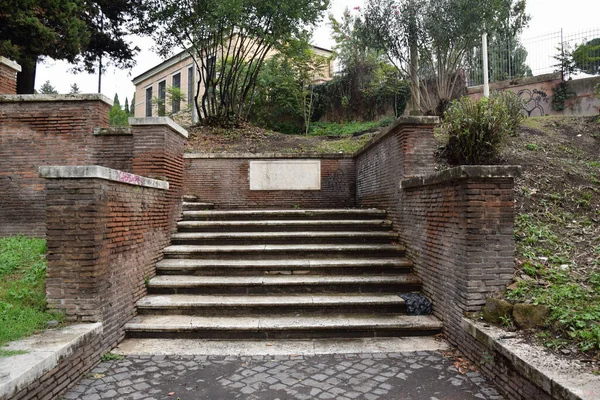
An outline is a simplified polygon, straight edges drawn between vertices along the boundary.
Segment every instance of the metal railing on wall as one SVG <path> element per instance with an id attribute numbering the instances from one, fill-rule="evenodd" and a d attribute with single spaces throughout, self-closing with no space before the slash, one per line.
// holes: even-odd
<path id="1" fill-rule="evenodd" d="M 509 34 L 502 38 L 496 37 L 488 39 L 488 69 L 490 82 L 494 82 L 530 76 L 536 76 L 556 72 L 563 72 L 565 79 L 586 77 L 600 75 L 600 28 L 596 28 L 573 33 L 568 33 L 562 29 L 539 36 L 519 39 L 511 39 Z M 474 49 L 468 56 L 468 86 L 474 86 L 483 84 L 483 77 L 481 47 Z"/>

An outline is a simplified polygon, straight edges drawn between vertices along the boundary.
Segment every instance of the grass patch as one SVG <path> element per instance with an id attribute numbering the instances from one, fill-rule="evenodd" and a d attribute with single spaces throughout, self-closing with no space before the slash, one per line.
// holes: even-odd
<path id="1" fill-rule="evenodd" d="M 547 346 L 555 349 L 567 346 L 571 343 L 576 343 L 582 351 L 600 351 L 600 271 L 594 267 L 580 272 L 574 262 L 574 245 L 562 235 L 555 234 L 554 229 L 570 228 L 585 229 L 587 224 L 586 220 L 569 213 L 560 213 L 551 209 L 547 213 L 536 215 L 521 214 L 517 217 L 516 226 L 517 251 L 521 260 L 521 276 L 526 275 L 533 279 L 522 279 L 515 288 L 507 290 L 507 299 L 514 302 L 529 302 L 533 304 L 542 304 L 550 307 L 549 331 L 539 333 L 538 336 Z M 600 267 L 600 259 L 597 254 L 590 254 L 596 257 L 596 262 Z"/>
<path id="2" fill-rule="evenodd" d="M 101 361 L 105 362 L 108 361 L 114 361 L 121 360 L 125 358 L 125 356 L 117 354 L 111 352 L 107 352 L 101 356 Z"/>
<path id="3" fill-rule="evenodd" d="M 317 146 L 315 150 L 318 153 L 324 154 L 343 153 L 348 153 L 352 154 L 360 149 L 370 140 L 371 136 L 365 135 L 357 138 L 351 137 L 344 138 L 337 140 L 326 141 L 320 142 Z"/>
<path id="4" fill-rule="evenodd" d="M 60 320 L 60 316 L 46 312 L 45 280 L 46 274 L 46 266 L 45 255 L 46 247 L 45 240 L 19 236 L 14 237 L 0 238 L 0 347 L 10 341 L 20 339 L 46 327 L 47 322 L 51 320 Z"/>
<path id="5" fill-rule="evenodd" d="M 26 354 L 28 353 L 28 351 L 22 350 L 8 350 L 0 349 L 0 358 L 10 357 L 12 356 Z"/>
<path id="6" fill-rule="evenodd" d="M 355 121 L 341 123 L 331 122 L 315 122 L 310 125 L 309 130 L 309 136 L 346 136 L 365 131 L 387 126 L 395 120 L 389 116 L 378 121 L 357 122 Z"/>

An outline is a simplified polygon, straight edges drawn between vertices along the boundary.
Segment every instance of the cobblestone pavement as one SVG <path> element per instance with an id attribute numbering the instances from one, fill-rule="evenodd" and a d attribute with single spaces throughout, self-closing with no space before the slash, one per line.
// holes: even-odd
<path id="1" fill-rule="evenodd" d="M 424 352 L 301 356 L 129 356 L 124 359 L 101 363 L 65 395 L 64 399 L 98 400 L 103 399 L 178 399 L 182 400 L 211 399 L 266 399 L 270 400 L 315 399 L 421 400 L 504 399 L 476 372 L 459 373 L 451 361 L 437 351 Z"/>

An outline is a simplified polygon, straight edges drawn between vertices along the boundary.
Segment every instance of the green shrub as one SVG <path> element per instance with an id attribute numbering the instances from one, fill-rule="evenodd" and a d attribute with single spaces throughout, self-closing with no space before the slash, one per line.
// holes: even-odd
<path id="1" fill-rule="evenodd" d="M 453 102 L 444 115 L 442 130 L 448 137 L 448 142 L 442 153 L 451 165 L 462 165 L 493 164 L 498 162 L 499 149 L 507 137 L 515 134 L 516 130 L 523 120 L 522 103 L 517 96 L 509 92 L 493 94 L 490 98 L 475 100 L 465 97 Z"/>

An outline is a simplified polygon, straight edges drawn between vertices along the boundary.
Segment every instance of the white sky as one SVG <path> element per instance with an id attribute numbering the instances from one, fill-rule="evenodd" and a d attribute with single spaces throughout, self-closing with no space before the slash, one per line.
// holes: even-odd
<path id="1" fill-rule="evenodd" d="M 524 39 L 535 37 L 564 29 L 565 35 L 577 33 L 584 30 L 599 29 L 600 1 L 596 0 L 571 0 L 567 2 L 559 0 L 527 0 L 527 11 L 532 17 L 530 24 L 523 34 Z M 131 37 L 135 44 L 141 48 L 136 60 L 138 64 L 130 71 L 111 68 L 103 75 L 102 84 L 102 93 L 112 99 L 117 92 L 122 105 L 128 96 L 130 102 L 135 89 L 131 82 L 132 78 L 160 63 L 161 59 L 151 50 L 153 42 L 150 38 Z M 42 64 L 38 65 L 35 88 L 39 88 L 47 79 L 61 93 L 69 93 L 71 83 L 77 83 L 82 93 L 97 93 L 97 75 L 81 74 L 72 74 L 67 63 L 48 59 Z M 318 46 L 328 48 L 333 46 L 330 29 L 327 24 L 326 19 L 315 32 L 313 43 Z M 364 5 L 364 0 L 332 0 L 330 11 L 339 18 L 346 7 L 351 8 Z"/>

